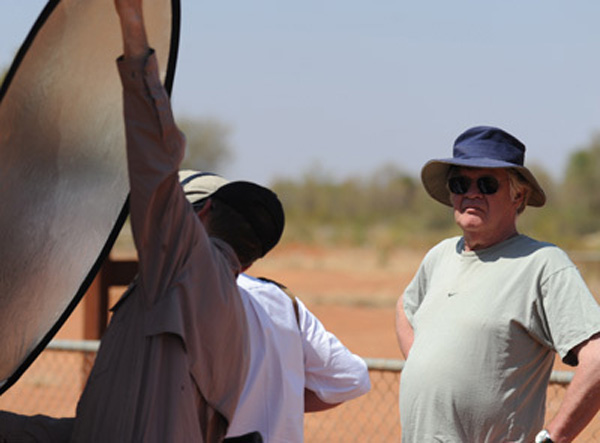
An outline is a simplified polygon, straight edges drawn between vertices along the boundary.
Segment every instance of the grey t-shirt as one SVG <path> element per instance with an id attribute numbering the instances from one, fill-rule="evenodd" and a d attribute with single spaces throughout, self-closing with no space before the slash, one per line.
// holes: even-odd
<path id="1" fill-rule="evenodd" d="M 523 234 L 484 250 L 464 252 L 462 237 L 447 239 L 429 251 L 404 295 L 404 310 L 415 332 L 415 339 L 402 374 L 400 394 L 400 405 L 403 442 L 441 441 L 446 442 L 484 442 L 533 441 L 535 434 L 543 425 L 547 384 L 552 368 L 555 350 L 567 363 L 576 364 L 571 349 L 600 330 L 600 309 L 574 265 L 562 250 L 552 244 L 535 241 Z"/>

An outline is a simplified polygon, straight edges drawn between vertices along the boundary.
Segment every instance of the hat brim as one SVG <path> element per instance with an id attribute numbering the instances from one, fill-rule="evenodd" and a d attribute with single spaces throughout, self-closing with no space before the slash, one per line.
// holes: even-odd
<path id="1" fill-rule="evenodd" d="M 214 173 L 187 169 L 183 169 L 179 171 L 179 181 L 183 188 L 187 200 L 193 205 L 194 205 L 208 198 L 221 187 L 229 183 L 229 181 L 222 177 Z"/>
<path id="2" fill-rule="evenodd" d="M 450 158 L 448 159 L 442 159 L 432 160 L 426 163 L 421 171 L 421 179 L 427 193 L 433 198 L 444 205 L 451 206 L 450 193 L 446 185 L 449 170 L 452 166 L 476 168 L 505 169 L 513 169 L 519 172 L 531 187 L 531 194 L 528 202 L 528 206 L 541 207 L 546 203 L 546 197 L 544 192 L 532 173 L 526 167 L 514 165 L 514 164 L 493 159 L 480 158 L 474 159 L 460 159 Z"/>

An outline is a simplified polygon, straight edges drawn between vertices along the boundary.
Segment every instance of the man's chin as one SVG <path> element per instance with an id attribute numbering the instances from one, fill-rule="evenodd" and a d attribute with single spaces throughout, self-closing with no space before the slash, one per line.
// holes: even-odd
<path id="1" fill-rule="evenodd" d="M 481 212 L 476 212 L 474 213 L 463 213 L 459 214 L 456 218 L 456 222 L 458 226 L 462 229 L 467 231 L 470 230 L 475 230 L 482 226 L 484 222 L 481 216 L 480 217 Z"/>

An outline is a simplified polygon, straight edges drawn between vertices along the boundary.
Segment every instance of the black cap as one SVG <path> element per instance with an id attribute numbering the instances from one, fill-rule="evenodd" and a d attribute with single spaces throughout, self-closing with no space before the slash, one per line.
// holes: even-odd
<path id="1" fill-rule="evenodd" d="M 262 257 L 278 243 L 282 235 L 285 221 L 283 207 L 276 194 L 270 190 L 254 183 L 243 181 L 234 181 L 219 187 L 210 197 L 217 200 L 221 200 L 241 215 L 247 221 L 262 244 Z"/>

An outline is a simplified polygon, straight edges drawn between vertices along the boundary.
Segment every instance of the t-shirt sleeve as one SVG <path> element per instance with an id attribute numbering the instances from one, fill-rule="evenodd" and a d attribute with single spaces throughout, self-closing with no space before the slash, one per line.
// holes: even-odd
<path id="1" fill-rule="evenodd" d="M 577 360 L 570 350 L 600 331 L 600 307 L 589 290 L 576 267 L 571 265 L 551 274 L 542 284 L 543 303 L 545 312 L 548 330 L 555 348 L 565 363 L 572 365 L 577 365 Z"/>
<path id="2" fill-rule="evenodd" d="M 414 277 L 404 291 L 403 296 L 403 307 L 407 318 L 410 324 L 414 326 L 413 321 L 414 316 L 424 299 L 428 289 L 428 282 L 431 274 L 436 267 L 436 262 L 440 255 L 440 251 L 444 246 L 445 242 L 442 242 L 427 252 Z"/>
<path id="3" fill-rule="evenodd" d="M 414 316 L 420 305 L 424 297 L 425 291 L 425 281 L 423 265 L 422 263 L 412 280 L 406 288 L 403 294 L 403 307 L 408 321 L 412 326 Z"/>

